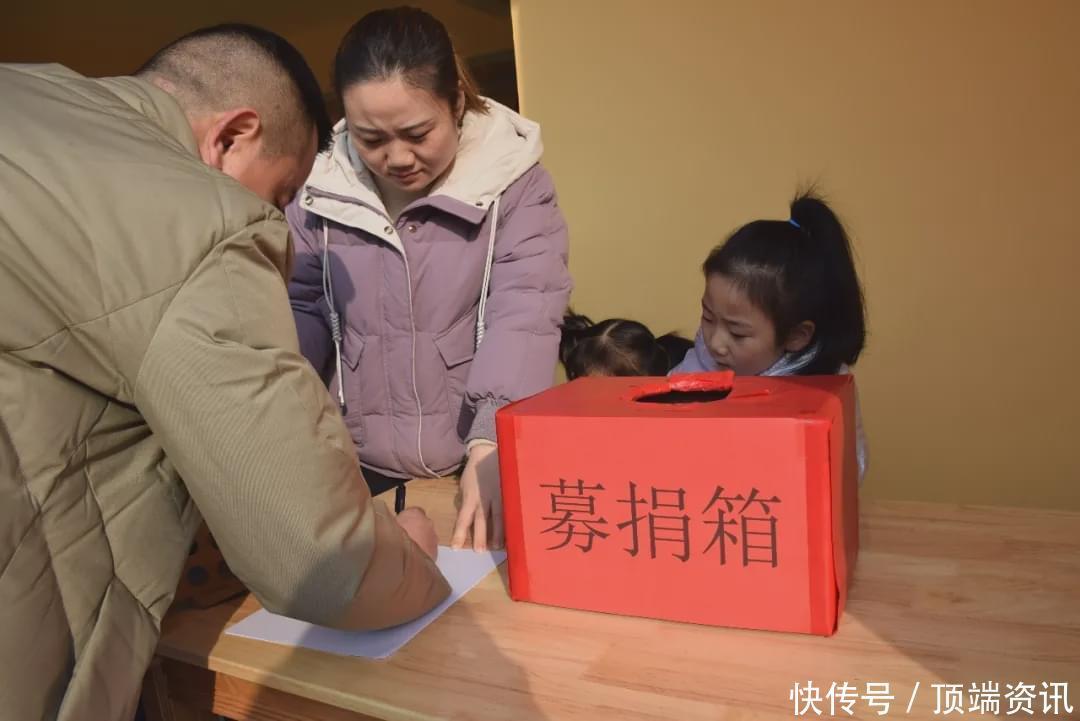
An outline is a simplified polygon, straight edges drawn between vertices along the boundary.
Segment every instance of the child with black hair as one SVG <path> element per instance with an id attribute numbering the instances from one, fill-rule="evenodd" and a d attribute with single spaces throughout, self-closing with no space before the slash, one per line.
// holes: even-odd
<path id="1" fill-rule="evenodd" d="M 614 318 L 595 323 L 586 316 L 568 311 L 564 318 L 559 350 L 559 356 L 569 380 L 584 376 L 664 376 L 693 345 L 692 341 L 672 333 L 657 338 L 646 326 L 636 321 Z"/>
<path id="2" fill-rule="evenodd" d="M 721 245 L 712 250 L 703 265 L 706 283 L 702 301 L 701 325 L 693 347 L 671 373 L 731 370 L 738 375 L 786 376 L 849 373 L 864 347 L 866 333 L 863 294 L 853 261 L 849 238 L 842 224 L 828 205 L 812 193 L 801 193 L 790 205 L 790 220 L 757 220 L 740 227 Z M 857 404 L 857 448 L 861 481 L 867 465 L 866 441 Z"/>

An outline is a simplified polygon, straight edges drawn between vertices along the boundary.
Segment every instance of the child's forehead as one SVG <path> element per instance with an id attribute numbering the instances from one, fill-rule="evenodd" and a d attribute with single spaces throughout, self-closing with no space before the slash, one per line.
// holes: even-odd
<path id="1" fill-rule="evenodd" d="M 743 286 L 724 275 L 716 273 L 708 276 L 702 302 L 717 310 L 724 308 L 727 312 L 736 313 L 750 313 L 759 310 L 751 301 Z"/>

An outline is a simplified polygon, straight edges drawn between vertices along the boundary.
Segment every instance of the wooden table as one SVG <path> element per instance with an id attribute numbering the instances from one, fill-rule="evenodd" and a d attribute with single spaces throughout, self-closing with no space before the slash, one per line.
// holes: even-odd
<path id="1" fill-rule="evenodd" d="M 848 608 L 832 638 L 703 627 L 550 608 L 510 601 L 503 572 L 489 577 L 390 660 L 379 662 L 336 656 L 223 635 L 223 629 L 259 608 L 251 597 L 206 610 L 175 613 L 166 619 L 158 655 L 147 682 L 149 709 L 175 721 L 211 719 L 210 711 L 233 718 L 291 721 L 466 719 L 475 721 L 717 719 L 792 719 L 796 710 L 790 694 L 795 683 L 811 681 L 822 692 L 821 717 L 849 717 L 839 705 L 832 714 L 826 691 L 845 682 L 864 696 L 867 683 L 888 683 L 893 700 L 888 715 L 916 719 L 939 718 L 936 684 L 964 684 L 964 717 L 991 718 L 968 711 L 970 684 L 998 683 L 1001 717 L 1010 709 L 1007 684 L 1034 683 L 1033 718 L 1042 718 L 1042 682 L 1067 682 L 1073 713 L 1056 718 L 1080 718 L 1080 513 L 879 501 L 863 503 L 862 547 Z M 410 483 L 410 502 L 428 508 L 444 541 L 450 536 L 454 487 L 450 481 Z M 853 706 L 854 718 L 878 717 L 865 699 Z M 907 713 L 916 681 L 920 686 Z"/>

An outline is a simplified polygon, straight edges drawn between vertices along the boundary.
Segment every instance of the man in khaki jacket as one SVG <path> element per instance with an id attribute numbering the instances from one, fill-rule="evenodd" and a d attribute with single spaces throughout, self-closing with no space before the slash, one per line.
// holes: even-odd
<path id="1" fill-rule="evenodd" d="M 434 564 L 434 530 L 421 512 L 409 511 L 397 518 L 369 497 L 350 439 L 320 379 L 300 354 L 286 289 L 292 252 L 281 208 L 303 182 L 329 130 L 316 81 L 296 50 L 274 34 L 245 26 L 223 26 L 188 35 L 159 53 L 136 77 L 88 79 L 60 66 L 0 66 L 0 488 L 0 720 L 129 720 L 200 515 L 205 518 L 229 565 L 268 609 L 317 623 L 355 629 L 383 627 L 411 620 L 443 601 L 450 589 Z"/>

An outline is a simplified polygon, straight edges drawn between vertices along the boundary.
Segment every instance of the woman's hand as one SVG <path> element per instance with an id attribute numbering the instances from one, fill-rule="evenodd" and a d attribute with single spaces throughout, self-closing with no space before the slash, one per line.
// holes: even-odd
<path id="1" fill-rule="evenodd" d="M 452 548 L 464 548 L 471 530 L 473 550 L 501 549 L 504 544 L 503 515 L 497 449 L 494 444 L 482 443 L 473 446 L 469 452 L 460 480 L 459 498 L 460 502 L 458 517 L 455 524 L 451 544 Z"/>

